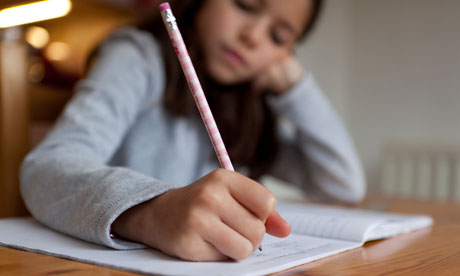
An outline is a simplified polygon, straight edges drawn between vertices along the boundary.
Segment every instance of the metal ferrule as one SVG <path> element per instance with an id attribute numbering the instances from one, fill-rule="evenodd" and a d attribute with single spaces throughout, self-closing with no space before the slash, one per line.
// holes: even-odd
<path id="1" fill-rule="evenodd" d="M 167 9 L 161 12 L 161 13 L 163 20 L 165 23 L 167 30 L 170 31 L 176 29 L 178 29 L 176 19 L 173 14 L 171 9 Z"/>

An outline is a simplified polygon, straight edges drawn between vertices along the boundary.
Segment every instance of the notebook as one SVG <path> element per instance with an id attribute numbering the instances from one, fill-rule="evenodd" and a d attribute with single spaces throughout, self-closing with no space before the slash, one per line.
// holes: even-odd
<path id="1" fill-rule="evenodd" d="M 419 215 L 392 214 L 362 210 L 299 204 L 279 204 L 276 209 L 288 221 L 292 228 L 292 233 L 286 238 L 278 238 L 266 235 L 262 243 L 263 251 L 256 250 L 253 254 L 243 261 L 205 262 L 192 262 L 179 260 L 152 249 L 127 250 L 121 251 L 90 243 L 56 232 L 44 226 L 31 218 L 16 218 L 0 219 L 0 245 L 108 267 L 146 274 L 179 275 L 263 275 L 280 271 L 325 257 L 359 247 L 368 241 L 391 237 L 400 234 L 409 232 L 432 225 L 433 221 L 431 217 Z"/>

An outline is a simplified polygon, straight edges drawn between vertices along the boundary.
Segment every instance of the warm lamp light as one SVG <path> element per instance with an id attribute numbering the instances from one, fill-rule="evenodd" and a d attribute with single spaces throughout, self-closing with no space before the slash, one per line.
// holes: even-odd
<path id="1" fill-rule="evenodd" d="M 70 0 L 46 0 L 23 5 L 13 7 L 1 10 L 0 13 L 0 28 L 6 28 L 19 25 L 61 17 L 66 15 L 71 11 L 72 5 Z"/>
<path id="2" fill-rule="evenodd" d="M 41 49 L 45 47 L 48 44 L 50 36 L 49 37 L 49 32 L 45 29 L 41 27 L 35 26 L 33 26 L 28 28 L 25 34 L 25 38 L 28 43 L 32 46 L 37 49 Z"/>
<path id="3" fill-rule="evenodd" d="M 45 56 L 46 56 L 48 60 L 55 61 L 63 61 L 67 59 L 70 55 L 70 48 L 66 43 L 60 42 L 53 42 L 46 48 L 45 52 Z"/>

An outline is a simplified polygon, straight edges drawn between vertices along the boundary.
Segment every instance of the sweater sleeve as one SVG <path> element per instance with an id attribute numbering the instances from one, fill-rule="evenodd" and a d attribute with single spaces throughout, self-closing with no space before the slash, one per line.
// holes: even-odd
<path id="1" fill-rule="evenodd" d="M 312 75 L 308 74 L 286 94 L 279 96 L 269 96 L 268 103 L 281 117 L 280 131 L 282 143 L 280 155 L 271 173 L 274 176 L 294 184 L 306 191 L 309 197 L 322 200 L 336 200 L 353 203 L 359 202 L 364 196 L 366 188 L 364 173 L 360 161 L 350 137 L 342 121 L 318 87 Z"/>
<path id="2" fill-rule="evenodd" d="M 147 49 L 146 45 L 153 47 L 157 46 L 148 34 L 129 30 L 123 30 L 114 35 L 101 47 L 97 63 L 92 69 L 88 78 L 79 83 L 76 89 L 76 94 L 64 110 L 53 129 L 39 146 L 26 156 L 21 167 L 21 192 L 28 209 L 37 220 L 58 231 L 95 243 L 119 249 L 127 249 L 143 247 L 139 244 L 110 238 L 109 232 L 112 222 L 123 212 L 133 206 L 174 188 L 172 184 L 165 183 L 129 169 L 107 165 L 112 156 L 119 146 L 125 134 L 136 119 L 140 111 L 158 99 L 163 91 L 163 65 L 157 49 Z"/>

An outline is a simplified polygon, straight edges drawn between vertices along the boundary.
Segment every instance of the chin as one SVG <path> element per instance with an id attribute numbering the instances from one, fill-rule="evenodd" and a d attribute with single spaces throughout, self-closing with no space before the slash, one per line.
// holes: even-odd
<path id="1" fill-rule="evenodd" d="M 218 74 L 213 74 L 211 73 L 210 75 L 213 80 L 218 83 L 224 85 L 232 85 L 238 82 L 237 80 L 229 76 L 222 75 Z"/>

